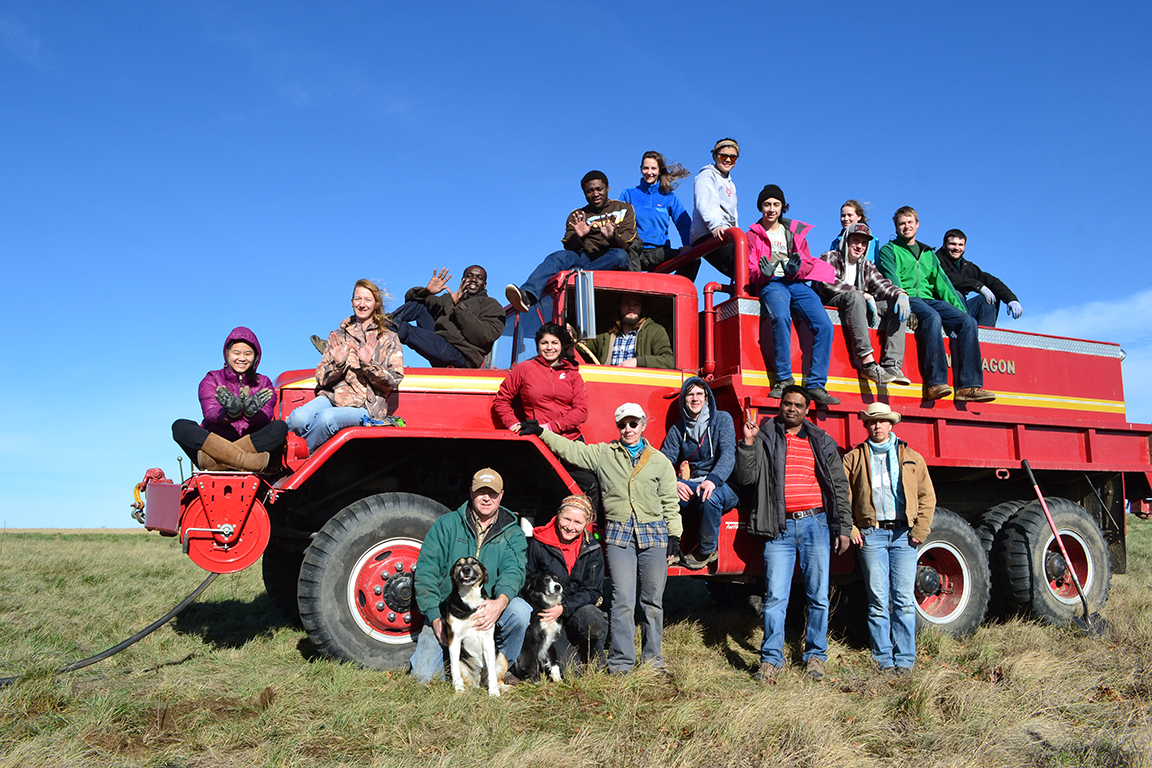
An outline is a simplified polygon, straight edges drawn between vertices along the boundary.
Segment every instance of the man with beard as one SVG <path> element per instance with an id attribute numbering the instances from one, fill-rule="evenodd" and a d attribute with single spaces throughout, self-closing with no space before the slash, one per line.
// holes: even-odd
<path id="1" fill-rule="evenodd" d="M 965 258 L 966 234 L 958 229 L 951 229 L 944 235 L 944 243 L 939 251 L 941 255 L 940 262 L 945 273 L 966 304 L 969 313 L 980 326 L 995 327 L 1002 302 L 1007 305 L 1008 314 L 1015 320 L 1022 316 L 1022 307 L 1016 296 L 1005 283 Z"/>
<path id="2" fill-rule="evenodd" d="M 673 352 L 667 332 L 660 324 L 644 316 L 642 298 L 635 294 L 626 294 L 621 297 L 618 307 L 618 318 L 613 327 L 586 344 L 601 364 L 625 367 L 660 368 L 670 369 L 674 367 Z"/>

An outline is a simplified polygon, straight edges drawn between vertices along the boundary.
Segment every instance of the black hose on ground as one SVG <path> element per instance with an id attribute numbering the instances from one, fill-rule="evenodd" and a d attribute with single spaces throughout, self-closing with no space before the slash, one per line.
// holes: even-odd
<path id="1" fill-rule="evenodd" d="M 57 670 L 57 674 L 65 673 L 79 670 L 110 657 L 124 650 L 166 624 L 174 618 L 199 597 L 212 583 L 219 574 L 211 573 L 200 585 L 175 607 L 162 617 L 130 637 L 98 654 L 65 666 Z M 19 680 L 22 676 L 0 678 L 0 688 L 9 685 Z"/>

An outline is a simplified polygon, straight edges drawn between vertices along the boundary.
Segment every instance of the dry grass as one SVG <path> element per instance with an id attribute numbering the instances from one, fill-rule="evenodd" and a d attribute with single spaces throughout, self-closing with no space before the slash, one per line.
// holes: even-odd
<path id="1" fill-rule="evenodd" d="M 76 674 L 56 676 L 50 670 L 113 644 L 166 611 L 204 578 L 171 540 L 116 532 L 6 533 L 0 561 L 0 674 L 33 673 L 0 692 L 0 766 L 506 766 L 518 768 L 586 766 L 1144 766 L 1152 752 L 1152 524 L 1131 520 L 1128 575 L 1114 577 L 1112 597 L 1104 613 L 1112 628 L 1098 639 L 1016 620 L 985 627 L 967 641 L 922 634 L 918 670 L 910 679 L 885 677 L 873 672 L 866 649 L 833 638 L 827 681 L 813 684 L 794 666 L 770 689 L 751 681 L 760 639 L 759 621 L 747 612 L 711 608 L 700 584 L 680 579 L 669 586 L 665 653 L 674 675 L 670 682 L 647 670 L 620 679 L 595 674 L 562 683 L 518 687 L 495 701 L 476 691 L 457 697 L 446 683 L 422 687 L 403 675 L 372 672 L 318 658 L 302 634 L 276 622 L 255 568 L 222 578 L 175 622 L 124 653 Z"/>

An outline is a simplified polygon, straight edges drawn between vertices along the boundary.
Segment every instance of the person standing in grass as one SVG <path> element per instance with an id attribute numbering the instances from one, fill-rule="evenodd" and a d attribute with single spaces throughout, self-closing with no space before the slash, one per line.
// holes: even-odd
<path id="1" fill-rule="evenodd" d="M 868 595 L 868 627 L 872 656 L 882 671 L 910 672 L 916 659 L 915 634 L 916 624 L 915 583 L 918 547 L 930 533 L 936 498 L 924 458 L 891 431 L 902 417 L 885 403 L 875 402 L 859 413 L 870 438 L 843 456 L 854 523 L 850 539 L 860 548 L 859 556 Z"/>

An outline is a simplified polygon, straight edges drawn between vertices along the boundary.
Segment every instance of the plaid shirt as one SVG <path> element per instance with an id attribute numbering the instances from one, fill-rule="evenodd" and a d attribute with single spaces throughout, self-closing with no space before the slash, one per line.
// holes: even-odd
<path id="1" fill-rule="evenodd" d="M 638 333 L 638 329 L 634 329 L 633 331 L 617 336 L 613 344 L 610 361 L 609 365 L 618 366 L 627 360 L 637 358 L 637 353 L 636 346 Z"/>
<path id="2" fill-rule="evenodd" d="M 607 521 L 605 534 L 607 543 L 619 547 L 631 547 L 634 539 L 637 550 L 643 550 L 653 547 L 667 548 L 668 544 L 668 531 L 665 522 L 661 520 L 645 524 L 637 523 L 634 516 L 626 522 Z"/>

